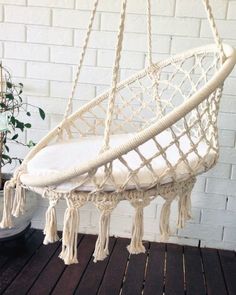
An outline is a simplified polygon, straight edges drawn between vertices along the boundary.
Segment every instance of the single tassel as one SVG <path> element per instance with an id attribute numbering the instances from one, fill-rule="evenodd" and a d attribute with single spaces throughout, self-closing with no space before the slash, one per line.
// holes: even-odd
<path id="1" fill-rule="evenodd" d="M 191 194 L 188 192 L 181 196 L 179 197 L 178 210 L 179 211 L 178 216 L 178 228 L 183 228 L 187 220 L 188 220 L 192 217 L 191 214 Z"/>
<path id="2" fill-rule="evenodd" d="M 77 254 L 77 237 L 79 220 L 79 216 L 78 209 L 73 207 L 71 207 L 66 209 L 64 219 L 64 223 L 62 241 L 62 250 L 59 256 L 64 262 L 67 265 L 78 263 Z"/>
<path id="3" fill-rule="evenodd" d="M 66 198 L 67 202 L 67 208 L 64 215 L 64 223 L 62 241 L 62 250 L 59 256 L 64 262 L 67 265 L 71 264 L 78 263 L 77 254 L 77 238 L 79 226 L 79 220 L 80 218 L 79 213 L 79 209 L 85 202 L 85 201 L 82 196 L 81 198 L 70 194 L 70 198 Z"/>
<path id="4" fill-rule="evenodd" d="M 12 228 L 13 226 L 11 211 L 12 209 L 12 205 L 13 193 L 14 187 L 12 181 L 10 180 L 11 181 L 7 181 L 4 186 L 4 203 L 2 220 L 0 224 L 0 228 Z"/>
<path id="5" fill-rule="evenodd" d="M 13 203 L 12 211 L 12 215 L 15 217 L 18 217 L 24 213 L 26 200 L 26 195 L 25 190 L 21 185 L 20 183 L 17 183 L 15 190 L 15 195 Z"/>
<path id="6" fill-rule="evenodd" d="M 133 220 L 132 231 L 132 235 L 130 245 L 126 246 L 130 254 L 134 254 L 145 253 L 145 248 L 143 245 L 142 241 L 144 233 L 143 214 L 143 210 L 145 206 L 149 205 L 150 201 L 150 199 L 146 197 L 145 199 L 144 195 L 142 198 L 138 199 L 134 198 L 130 199 L 131 206 L 132 205 L 135 209 L 135 214 Z"/>
<path id="7" fill-rule="evenodd" d="M 112 210 L 116 207 L 117 203 L 117 201 L 113 200 L 106 200 L 108 201 L 96 202 L 94 203 L 101 212 L 99 223 L 99 232 L 95 247 L 94 254 L 93 252 L 94 262 L 95 262 L 104 260 L 109 254 L 109 248 L 108 250 L 109 244 L 109 239 L 110 223 L 110 219 Z"/>
<path id="8" fill-rule="evenodd" d="M 170 214 L 171 204 L 172 200 L 166 200 L 162 207 L 161 213 L 160 216 L 160 223 L 159 225 L 161 237 L 161 241 L 163 241 L 167 240 L 170 234 L 170 224 L 169 226 L 170 220 Z"/>
<path id="9" fill-rule="evenodd" d="M 57 234 L 57 222 L 55 206 L 57 202 L 57 200 L 50 200 L 49 202 L 49 206 L 46 212 L 46 221 L 45 225 L 44 230 L 45 237 L 43 243 L 45 245 L 55 242 L 59 240 L 59 238 Z"/>

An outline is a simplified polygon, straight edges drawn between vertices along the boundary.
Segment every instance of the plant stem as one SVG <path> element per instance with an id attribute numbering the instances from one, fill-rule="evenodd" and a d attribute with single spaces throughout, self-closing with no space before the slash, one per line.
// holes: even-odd
<path id="1" fill-rule="evenodd" d="M 2 189 L 3 182 L 2 179 L 2 161 L 3 145 L 3 132 L 1 132 L 0 137 L 0 189 Z M 4 99 L 3 94 L 3 76 L 2 67 L 2 63 L 0 63 L 0 80 L 1 78 L 0 84 L 1 82 L 0 89 L 1 92 L 0 99 L 2 103 Z"/>

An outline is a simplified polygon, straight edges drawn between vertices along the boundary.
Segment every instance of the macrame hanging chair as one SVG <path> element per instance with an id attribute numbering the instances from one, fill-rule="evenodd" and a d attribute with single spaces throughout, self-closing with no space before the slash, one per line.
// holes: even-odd
<path id="1" fill-rule="evenodd" d="M 44 245 L 58 240 L 56 214 L 55 206 L 62 197 L 66 200 L 67 206 L 64 217 L 61 258 L 68 264 L 77 263 L 77 237 L 79 222 L 79 208 L 87 202 L 93 202 L 100 212 L 99 231 L 94 253 L 94 261 L 103 260 L 108 254 L 109 227 L 111 212 L 121 200 L 128 200 L 134 208 L 134 215 L 131 241 L 127 251 L 136 254 L 146 251 L 142 243 L 143 233 L 143 209 L 156 197 L 161 196 L 165 201 L 161 210 L 159 227 L 161 238 L 167 238 L 170 232 L 169 219 L 172 200 L 178 200 L 178 226 L 183 227 L 187 219 L 191 217 L 191 207 L 190 196 L 197 175 L 210 169 L 217 161 L 219 152 L 217 122 L 219 106 L 224 81 L 234 67 L 236 60 L 236 53 L 232 47 L 221 42 L 208 0 L 203 0 L 204 5 L 216 44 L 192 49 L 159 62 L 153 63 L 152 56 L 151 12 L 150 0 L 147 0 L 148 66 L 124 81 L 118 83 L 123 36 L 124 32 L 127 0 L 122 0 L 121 10 L 111 87 L 105 92 L 90 101 L 71 114 L 72 105 L 99 0 L 95 0 L 74 84 L 62 122 L 36 145 L 29 153 L 10 181 L 5 184 L 3 217 L 1 227 L 12 227 L 12 216 L 16 217 L 24 213 L 25 189 L 33 190 L 49 200 L 49 206 L 46 212 L 45 234 Z"/>

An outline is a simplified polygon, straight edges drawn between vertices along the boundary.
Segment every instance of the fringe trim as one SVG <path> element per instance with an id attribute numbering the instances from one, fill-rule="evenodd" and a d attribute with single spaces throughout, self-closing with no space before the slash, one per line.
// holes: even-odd
<path id="1" fill-rule="evenodd" d="M 22 187 L 20 183 L 17 183 L 15 190 L 15 197 L 13 203 L 12 211 L 12 215 L 17 218 L 18 217 L 23 214 L 24 214 L 25 211 L 26 195 L 25 189 Z"/>
<path id="2" fill-rule="evenodd" d="M 164 204 L 163 203 L 162 208 L 160 216 L 160 221 L 159 226 L 161 237 L 161 241 L 166 241 L 168 238 L 170 234 L 170 213 L 172 200 L 166 200 Z"/>
<path id="3" fill-rule="evenodd" d="M 129 200 L 131 204 L 135 209 L 135 214 L 133 219 L 132 232 L 131 240 L 130 245 L 126 246 L 130 254 L 134 254 L 145 253 L 146 249 L 143 245 L 142 241 L 144 233 L 143 214 L 143 208 L 150 204 L 150 198 L 143 196 L 143 198 L 137 198 L 133 197 Z"/>
<path id="4" fill-rule="evenodd" d="M 178 228 L 183 228 L 185 225 L 186 221 L 192 218 L 191 211 L 191 194 L 192 193 L 188 192 L 183 195 L 184 196 L 179 196 L 178 209 L 178 222 L 177 224 Z"/>
<path id="5" fill-rule="evenodd" d="M 77 236 L 79 224 L 79 214 L 78 209 L 74 207 L 71 207 L 66 209 L 64 217 L 64 223 L 62 241 L 62 250 L 59 256 L 64 262 L 67 265 L 78 263 L 77 254 Z"/>
<path id="6" fill-rule="evenodd" d="M 111 214 L 113 210 L 116 206 L 118 202 L 114 199 L 107 199 L 104 197 L 105 198 L 100 201 L 95 202 L 95 205 L 101 213 L 99 223 L 99 232 L 97 240 L 95 245 L 95 249 L 93 254 L 94 260 L 94 262 L 101 261 L 105 259 L 109 254 L 109 240 L 110 224 L 110 220 Z"/>
<path id="7" fill-rule="evenodd" d="M 57 224 L 56 211 L 55 207 L 57 203 L 57 201 L 53 200 L 49 200 L 49 206 L 46 212 L 46 220 L 44 230 L 45 237 L 43 243 L 45 245 L 55 242 L 59 240 L 59 238 L 57 234 Z"/>
<path id="8" fill-rule="evenodd" d="M 12 211 L 12 207 L 13 195 L 14 185 L 12 181 L 10 180 L 6 182 L 4 186 L 4 203 L 2 220 L 0 224 L 0 228 L 12 228 L 13 226 L 11 211 Z"/>

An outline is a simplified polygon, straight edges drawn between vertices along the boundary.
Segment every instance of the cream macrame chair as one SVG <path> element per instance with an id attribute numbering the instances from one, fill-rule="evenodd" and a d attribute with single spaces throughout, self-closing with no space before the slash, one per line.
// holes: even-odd
<path id="1" fill-rule="evenodd" d="M 219 154 L 217 118 L 224 80 L 232 70 L 236 61 L 236 55 L 233 48 L 222 43 L 218 33 L 208 0 L 203 1 L 216 44 L 196 48 L 155 63 L 152 59 L 151 16 L 150 0 L 147 0 L 148 66 L 124 81 L 118 83 L 120 59 L 124 32 L 127 0 L 122 0 L 120 23 L 118 33 L 111 87 L 104 93 L 94 98 L 71 115 L 73 101 L 99 0 L 95 0 L 75 80 L 65 113 L 63 121 L 34 147 L 27 156 L 11 180 L 6 183 L 4 197 L 5 203 L 1 227 L 12 227 L 12 215 L 16 217 L 24 212 L 25 189 L 30 189 L 49 199 L 49 207 L 46 213 L 45 236 L 44 243 L 47 244 L 58 240 L 56 224 L 56 216 L 55 205 L 64 197 L 68 206 L 65 212 L 61 257 L 66 264 L 77 263 L 77 237 L 79 218 L 79 208 L 87 202 L 93 202 L 100 212 L 99 231 L 94 253 L 94 261 L 103 260 L 108 254 L 109 226 L 111 213 L 120 200 L 128 200 L 135 210 L 132 231 L 131 244 L 127 247 L 130 253 L 140 253 L 145 251 L 142 241 L 143 233 L 143 210 L 155 197 L 160 196 L 165 200 L 161 211 L 160 222 L 160 235 L 166 239 L 170 233 L 169 222 L 171 202 L 177 198 L 179 206 L 178 226 L 183 227 L 185 222 L 191 215 L 190 211 L 191 207 L 190 196 L 197 175 L 206 171 L 215 164 Z"/>

